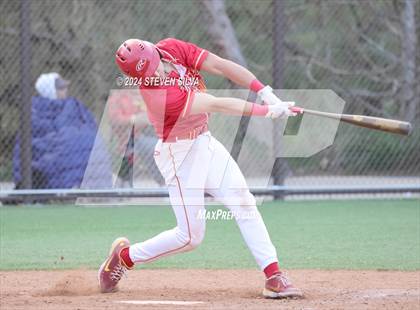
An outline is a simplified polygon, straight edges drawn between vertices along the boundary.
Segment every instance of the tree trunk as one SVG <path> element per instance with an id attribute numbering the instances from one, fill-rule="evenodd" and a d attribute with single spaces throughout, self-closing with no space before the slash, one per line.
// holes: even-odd
<path id="1" fill-rule="evenodd" d="M 207 27 L 207 31 L 212 41 L 223 56 L 224 57 L 244 66 L 248 65 L 243 55 L 232 24 L 226 12 L 224 0 L 200 0 L 200 2 L 206 13 L 201 15 Z"/>
<path id="2" fill-rule="evenodd" d="M 416 49 L 417 41 L 415 15 L 415 5 L 416 1 L 410 0 L 404 0 L 404 8 L 401 14 L 401 19 L 403 32 L 402 43 L 402 52 L 401 56 L 403 70 L 402 75 L 403 84 L 402 89 L 402 100 L 400 110 L 400 116 L 406 120 L 411 121 L 415 118 L 416 112 L 416 107 L 418 103 L 418 96 L 415 96 L 416 86 Z"/>

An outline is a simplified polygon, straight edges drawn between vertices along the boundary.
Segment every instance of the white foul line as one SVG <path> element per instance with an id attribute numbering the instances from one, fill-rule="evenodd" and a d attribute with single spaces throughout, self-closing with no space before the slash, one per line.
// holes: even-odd
<path id="1" fill-rule="evenodd" d="M 205 302 L 197 301 L 175 301 L 157 300 L 129 300 L 125 301 L 116 301 L 119 303 L 129 304 L 146 305 L 190 305 L 201 304 Z"/>

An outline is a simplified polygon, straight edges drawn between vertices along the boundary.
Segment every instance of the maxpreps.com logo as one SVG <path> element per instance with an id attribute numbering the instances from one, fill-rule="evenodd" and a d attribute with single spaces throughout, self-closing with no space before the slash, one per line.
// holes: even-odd
<path id="1" fill-rule="evenodd" d="M 140 59 L 138 63 L 136 65 L 136 71 L 138 72 L 142 71 L 146 63 L 146 60 L 144 59 Z"/>

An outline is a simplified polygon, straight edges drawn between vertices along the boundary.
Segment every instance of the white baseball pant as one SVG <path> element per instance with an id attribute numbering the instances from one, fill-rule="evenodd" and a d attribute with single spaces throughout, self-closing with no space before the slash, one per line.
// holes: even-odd
<path id="1" fill-rule="evenodd" d="M 163 143 L 159 140 L 155 149 L 155 157 L 156 163 L 166 182 L 169 192 L 171 204 L 177 220 L 177 226 L 170 230 L 165 231 L 148 240 L 132 245 L 129 250 L 130 257 L 134 263 L 147 263 L 168 255 L 189 251 L 197 247 L 204 238 L 206 222 L 205 217 L 199 215 L 205 211 L 204 194 L 207 193 L 214 197 L 217 201 L 224 204 L 234 215 L 243 237 L 261 270 L 270 264 L 278 261 L 276 250 L 271 241 L 265 225 L 257 208 L 254 196 L 250 193 L 244 177 L 237 164 L 221 143 L 211 136 L 210 131 L 202 134 L 193 140 L 182 140 L 172 143 Z"/>

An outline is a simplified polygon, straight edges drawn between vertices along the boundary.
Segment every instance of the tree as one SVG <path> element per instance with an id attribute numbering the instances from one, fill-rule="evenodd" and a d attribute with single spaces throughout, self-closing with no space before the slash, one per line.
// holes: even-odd
<path id="1" fill-rule="evenodd" d="M 419 56 L 417 41 L 419 23 L 417 20 L 419 1 L 406 0 L 402 1 L 381 1 L 350 2 L 334 1 L 316 3 L 308 1 L 298 5 L 289 5 L 288 16 L 297 22 L 289 25 L 289 32 L 293 32 L 294 36 L 289 35 L 286 43 L 290 59 L 305 68 L 306 80 L 315 87 L 329 87 L 339 92 L 348 102 L 352 102 L 353 108 L 347 107 L 351 111 L 360 112 L 388 117 L 393 117 L 413 121 L 416 117 L 416 107 L 419 103 L 418 88 L 419 64 L 416 60 Z M 295 40 L 303 30 L 308 38 L 308 31 L 313 33 L 312 37 L 303 41 Z M 355 107 L 362 106 L 363 110 Z"/>

